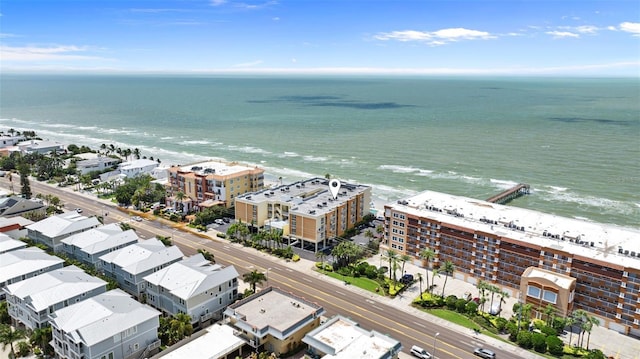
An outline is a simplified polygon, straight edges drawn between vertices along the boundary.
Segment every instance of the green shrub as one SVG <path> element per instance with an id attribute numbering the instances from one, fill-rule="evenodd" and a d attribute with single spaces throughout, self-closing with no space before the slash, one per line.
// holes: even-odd
<path id="1" fill-rule="evenodd" d="M 545 353 L 547 350 L 546 337 L 544 334 L 538 333 L 533 333 L 531 336 L 532 346 L 533 344 L 533 349 L 537 352 L 541 353 Z"/>
<path id="2" fill-rule="evenodd" d="M 378 275 L 378 269 L 374 266 L 369 266 L 365 271 L 364 275 L 368 278 L 371 279 L 376 279 Z"/>
<path id="3" fill-rule="evenodd" d="M 467 301 L 465 308 L 465 312 L 470 315 L 474 315 L 477 313 L 478 305 L 477 303 L 473 301 L 469 301 L 468 303 Z"/>
<path id="4" fill-rule="evenodd" d="M 291 259 L 293 262 L 297 262 L 300 261 L 300 256 L 298 254 L 294 254 Z"/>
<path id="5" fill-rule="evenodd" d="M 321 269 L 323 267 L 324 263 L 322 262 L 315 262 L 315 264 L 316 268 Z"/>
<path id="6" fill-rule="evenodd" d="M 217 237 L 225 239 L 227 238 L 226 234 L 218 232 L 216 235 Z"/>
<path id="7" fill-rule="evenodd" d="M 520 331 L 517 335 L 517 344 L 521 347 L 527 349 L 531 349 L 533 346 L 532 337 L 532 333 L 528 331 Z"/>
<path id="8" fill-rule="evenodd" d="M 497 330 L 500 332 L 504 332 L 504 331 L 506 328 L 508 323 L 509 323 L 507 319 L 502 317 L 498 317 L 495 321 L 495 325 Z"/>
<path id="9" fill-rule="evenodd" d="M 563 354 L 564 342 L 556 336 L 549 336 L 546 338 L 546 342 L 548 349 L 549 353 L 556 356 L 559 356 Z"/>
<path id="10" fill-rule="evenodd" d="M 445 302 L 449 310 L 454 310 L 456 309 L 456 303 L 458 299 L 457 296 L 453 295 L 449 295 L 448 297 L 447 295 Z"/>
<path id="11" fill-rule="evenodd" d="M 467 301 L 464 299 L 457 299 L 455 303 L 455 307 L 456 311 L 461 312 L 459 313 L 464 313 L 466 308 Z"/>
<path id="12" fill-rule="evenodd" d="M 517 325 L 513 322 L 510 321 L 506 326 L 506 329 L 509 334 L 509 340 L 513 342 L 515 342 L 517 341 L 518 329 Z"/>

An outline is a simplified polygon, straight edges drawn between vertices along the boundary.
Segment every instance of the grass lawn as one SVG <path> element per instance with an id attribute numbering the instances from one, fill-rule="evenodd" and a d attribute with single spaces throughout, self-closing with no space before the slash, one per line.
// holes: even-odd
<path id="1" fill-rule="evenodd" d="M 344 276 L 340 274 L 333 272 L 318 270 L 322 273 L 329 276 L 343 281 L 347 281 L 351 284 L 374 293 L 376 293 L 376 289 L 380 285 L 375 281 L 365 277 L 360 277 L 356 278 L 348 276 Z"/>

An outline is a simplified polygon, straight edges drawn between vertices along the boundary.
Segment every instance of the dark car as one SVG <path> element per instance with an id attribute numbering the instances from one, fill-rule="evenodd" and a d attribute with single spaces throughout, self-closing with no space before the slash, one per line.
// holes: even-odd
<path id="1" fill-rule="evenodd" d="M 414 276 L 411 274 L 404 274 L 400 280 L 401 283 L 406 284 L 412 283 L 414 279 Z"/>
<path id="2" fill-rule="evenodd" d="M 474 351 L 474 355 L 478 356 L 482 358 L 489 359 L 495 359 L 496 357 L 495 353 L 492 351 L 488 349 L 480 348 L 476 348 Z"/>

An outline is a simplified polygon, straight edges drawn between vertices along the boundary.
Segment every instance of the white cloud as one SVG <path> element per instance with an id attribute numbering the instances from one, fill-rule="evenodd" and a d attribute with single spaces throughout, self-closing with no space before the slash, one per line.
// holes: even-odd
<path id="1" fill-rule="evenodd" d="M 574 33 L 566 31 L 549 31 L 545 33 L 554 37 L 553 38 L 559 39 L 560 38 L 578 38 L 580 37 L 579 34 Z"/>
<path id="2" fill-rule="evenodd" d="M 640 36 L 640 23 L 626 22 L 624 22 L 619 25 L 619 30 L 631 33 L 635 36 Z"/>
<path id="3" fill-rule="evenodd" d="M 274 21 L 278 21 L 281 19 L 278 17 L 273 17 L 272 20 Z"/>
<path id="4" fill-rule="evenodd" d="M 255 61 L 244 63 L 236 64 L 231 67 L 235 68 L 244 68 L 253 67 L 261 64 L 264 62 L 261 60 L 257 60 Z"/>
<path id="5" fill-rule="evenodd" d="M 384 33 L 380 33 L 374 36 L 375 39 L 383 41 L 394 40 L 402 42 L 408 42 L 413 41 L 426 42 L 433 46 L 445 45 L 444 44 L 461 40 L 467 40 L 490 39 L 497 37 L 487 32 L 462 28 L 448 28 L 430 32 L 418 31 L 414 30 L 396 31 Z"/>
<path id="6" fill-rule="evenodd" d="M 589 34 L 594 34 L 599 30 L 596 26 L 588 25 L 582 25 L 584 26 L 579 26 L 575 28 L 576 31 L 580 33 Z"/>
<path id="7" fill-rule="evenodd" d="M 224 4 L 228 1 L 224 0 L 211 0 L 210 3 L 213 6 L 219 6 Z"/>
<path id="8" fill-rule="evenodd" d="M 34 47 L 36 46 L 26 47 L 22 47 L 0 46 L 0 58 L 4 61 L 28 61 L 51 60 L 90 60 L 101 59 L 100 57 L 81 55 L 76 54 L 87 51 L 88 51 L 88 47 L 81 47 L 70 45 L 72 46 Z"/>

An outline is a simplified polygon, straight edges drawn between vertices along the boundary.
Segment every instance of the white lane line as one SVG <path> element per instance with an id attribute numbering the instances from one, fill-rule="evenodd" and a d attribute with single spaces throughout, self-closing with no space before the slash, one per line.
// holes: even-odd
<path id="1" fill-rule="evenodd" d="M 311 280 L 307 278 L 303 278 L 304 280 L 310 283 L 312 283 L 312 280 Z"/>
<path id="2" fill-rule="evenodd" d="M 381 308 L 374 305 L 371 306 L 371 307 L 376 309 L 380 311 L 384 311 L 385 310 Z"/>
<path id="3" fill-rule="evenodd" d="M 426 328 L 426 326 L 420 323 L 414 321 L 413 323 L 423 328 Z"/>
<path id="4" fill-rule="evenodd" d="M 345 293 L 338 291 L 335 292 L 337 293 L 344 296 L 347 295 Z"/>

